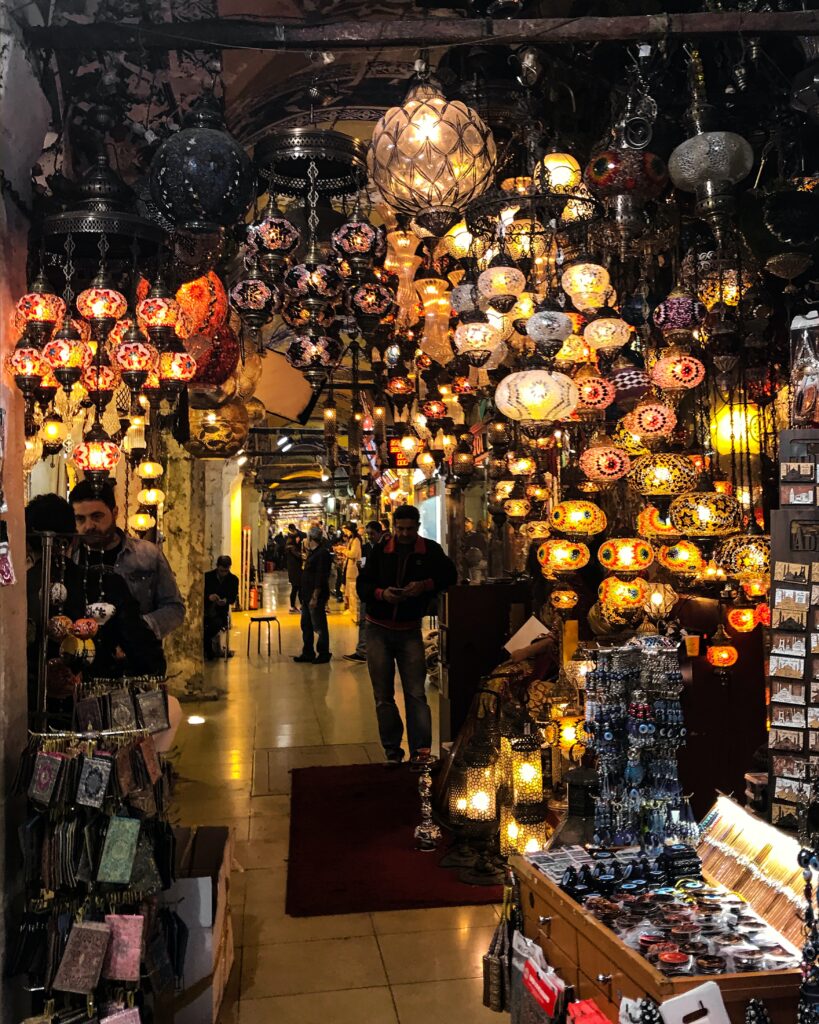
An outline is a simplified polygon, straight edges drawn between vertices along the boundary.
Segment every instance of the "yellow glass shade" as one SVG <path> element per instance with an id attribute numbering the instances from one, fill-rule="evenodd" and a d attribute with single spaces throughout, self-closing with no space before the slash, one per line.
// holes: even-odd
<path id="1" fill-rule="evenodd" d="M 660 564 L 671 571 L 685 575 L 695 575 L 705 567 L 705 561 L 698 547 L 693 542 L 683 539 L 673 545 L 660 547 L 657 553 L 657 559 Z"/>
<path id="2" fill-rule="evenodd" d="M 691 492 L 677 497 L 672 501 L 669 511 L 670 520 L 680 534 L 696 537 L 717 537 L 730 535 L 740 528 L 742 521 L 741 509 L 737 501 L 731 496 L 712 492 Z"/>
<path id="3" fill-rule="evenodd" d="M 611 538 L 603 543 L 598 550 L 598 559 L 603 568 L 612 572 L 641 572 L 648 568 L 654 561 L 654 550 L 648 541 L 638 538 Z"/>
<path id="4" fill-rule="evenodd" d="M 536 470 L 537 466 L 535 460 L 529 456 L 510 453 L 507 460 L 509 472 L 514 476 L 531 476 Z"/>
<path id="5" fill-rule="evenodd" d="M 728 610 L 726 617 L 728 624 L 735 632 L 742 633 L 751 632 L 758 624 L 757 620 L 756 609 L 752 607 L 739 607 Z"/>
<path id="6" fill-rule="evenodd" d="M 608 608 L 618 612 L 630 611 L 642 608 L 648 598 L 649 586 L 646 580 L 639 577 L 633 579 L 625 580 L 614 576 L 606 579 L 601 583 L 598 589 L 598 596 L 604 610 Z"/>
<path id="7" fill-rule="evenodd" d="M 461 823 L 466 820 L 467 798 L 466 780 L 463 771 L 453 771 L 449 779 L 448 798 L 448 811 L 450 820 L 454 823 Z"/>
<path id="8" fill-rule="evenodd" d="M 546 520 L 530 520 L 523 524 L 522 532 L 529 541 L 540 540 L 548 538 L 551 532 L 549 524 Z"/>
<path id="9" fill-rule="evenodd" d="M 562 751 L 568 753 L 578 743 L 584 743 L 585 730 L 583 729 L 584 721 L 582 717 L 572 716 L 564 716 L 559 721 L 559 745 Z"/>
<path id="10" fill-rule="evenodd" d="M 520 833 L 520 829 L 514 817 L 513 810 L 509 805 L 501 805 L 499 839 L 501 856 L 506 857 L 517 852 L 517 841 Z"/>
<path id="11" fill-rule="evenodd" d="M 510 519 L 524 520 L 531 510 L 531 504 L 529 500 L 524 498 L 520 499 L 514 498 L 509 498 L 503 502 L 503 510 Z"/>
<path id="12" fill-rule="evenodd" d="M 732 667 L 738 661 L 738 651 L 732 644 L 708 646 L 706 653 L 707 660 L 714 667 L 723 669 Z"/>
<path id="13" fill-rule="evenodd" d="M 578 595 L 574 590 L 552 590 L 549 598 L 552 606 L 556 611 L 569 611 L 576 607 L 579 599 Z"/>
<path id="14" fill-rule="evenodd" d="M 526 282 L 525 276 L 518 268 L 511 266 L 495 266 L 483 271 L 478 278 L 478 289 L 481 295 L 490 300 L 494 298 L 510 295 L 517 297 L 524 291 Z"/>
<path id="15" fill-rule="evenodd" d="M 510 419 L 546 423 L 568 418 L 575 409 L 579 397 L 577 388 L 573 381 L 563 374 L 536 369 L 509 374 L 501 381 L 495 393 L 495 404 L 499 411 Z"/>
<path id="16" fill-rule="evenodd" d="M 517 829 L 517 852 L 521 854 L 528 854 L 542 851 L 545 845 L 547 837 L 547 826 L 545 820 L 533 822 L 515 822 Z"/>
<path id="17" fill-rule="evenodd" d="M 496 813 L 496 786 L 494 765 L 488 766 L 469 766 L 466 770 L 466 819 L 473 821 L 482 821 L 486 822 L 494 820 Z"/>
<path id="18" fill-rule="evenodd" d="M 568 500 L 559 503 L 554 507 L 550 515 L 550 522 L 553 528 L 572 536 L 592 536 L 601 532 L 606 528 L 607 522 L 605 512 L 592 502 L 580 500 Z"/>
<path id="19" fill-rule="evenodd" d="M 532 259 L 544 256 L 548 250 L 548 236 L 546 227 L 540 221 L 526 218 L 511 222 L 506 229 L 505 236 L 506 248 L 511 258 L 516 261 L 526 259 Z"/>
<path id="20" fill-rule="evenodd" d="M 156 520 L 154 516 L 145 512 L 138 512 L 131 515 L 128 520 L 128 526 L 132 529 L 138 532 L 144 532 L 152 528 L 156 525 Z"/>
<path id="21" fill-rule="evenodd" d="M 612 310 L 608 310 L 590 320 L 584 330 L 584 337 L 594 351 L 607 354 L 618 350 L 628 342 L 631 332 L 631 326 Z"/>
<path id="22" fill-rule="evenodd" d="M 141 479 L 158 479 L 163 475 L 164 469 L 160 463 L 152 461 L 144 461 L 138 465 L 136 472 Z"/>
<path id="23" fill-rule="evenodd" d="M 164 502 L 165 498 L 165 494 L 160 488 L 145 488 L 138 491 L 137 499 L 141 505 L 155 506 Z"/>
<path id="24" fill-rule="evenodd" d="M 649 582 L 647 596 L 643 609 L 651 618 L 657 620 L 666 618 L 671 612 L 678 599 L 677 592 L 668 584 Z"/>
<path id="25" fill-rule="evenodd" d="M 552 539 L 544 542 L 538 549 L 537 558 L 544 576 L 548 577 L 581 569 L 587 565 L 590 559 L 590 550 L 585 544 L 562 539 Z"/>
<path id="26" fill-rule="evenodd" d="M 730 307 L 736 307 L 740 300 L 741 296 L 747 293 L 754 283 L 754 275 L 744 271 L 741 278 L 737 268 L 729 265 L 725 265 L 721 267 L 717 266 L 705 272 L 700 278 L 698 285 L 698 296 L 705 306 L 710 310 L 720 302 Z"/>
<path id="27" fill-rule="evenodd" d="M 60 418 L 49 416 L 44 420 L 41 430 L 41 436 L 44 443 L 48 445 L 58 445 L 63 442 L 68 432 L 68 428 L 65 422 Z"/>
<path id="28" fill-rule="evenodd" d="M 677 496 L 696 487 L 697 473 L 692 461 L 685 456 L 672 453 L 652 453 L 640 457 L 634 461 L 630 474 L 630 481 L 637 491 L 645 497 Z"/>
<path id="29" fill-rule="evenodd" d="M 534 750 L 516 750 L 516 742 L 512 740 L 512 764 L 513 798 L 515 804 L 538 803 L 543 799 L 543 782 L 540 750 L 539 746 Z"/>
<path id="30" fill-rule="evenodd" d="M 569 266 L 563 273 L 561 277 L 561 285 L 564 291 L 572 298 L 577 294 L 598 294 L 603 296 L 604 301 L 600 303 L 601 306 L 605 304 L 605 296 L 609 289 L 611 283 L 608 271 L 603 266 L 590 262 L 577 262 Z"/>
<path id="31" fill-rule="evenodd" d="M 751 402 L 747 406 L 736 406 L 724 405 L 711 420 L 710 429 L 713 441 L 720 455 L 731 455 L 732 447 L 736 454 L 748 452 L 753 455 L 759 454 L 762 426 L 759 407 Z"/>
<path id="32" fill-rule="evenodd" d="M 536 188 L 542 191 L 562 193 L 570 193 L 577 189 L 581 182 L 582 174 L 581 168 L 578 162 L 571 154 L 564 152 L 546 153 L 535 166 L 533 174 L 533 181 Z"/>
<path id="33" fill-rule="evenodd" d="M 400 441 L 400 447 L 408 460 L 412 461 L 424 447 L 423 442 L 415 434 L 405 434 Z"/>
<path id="34" fill-rule="evenodd" d="M 664 539 L 670 540 L 679 536 L 677 531 L 670 522 L 666 520 L 656 506 L 648 505 L 639 512 L 636 519 L 637 531 L 639 535 L 651 540 Z"/>

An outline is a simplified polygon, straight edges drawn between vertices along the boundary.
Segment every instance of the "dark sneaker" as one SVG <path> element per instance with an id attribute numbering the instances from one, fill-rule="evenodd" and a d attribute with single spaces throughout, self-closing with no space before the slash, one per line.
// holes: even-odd
<path id="1" fill-rule="evenodd" d="M 410 770 L 413 772 L 420 772 L 424 770 L 428 767 L 434 766 L 438 760 L 429 750 L 421 749 L 411 756 L 410 763 Z"/>
<path id="2" fill-rule="evenodd" d="M 325 655 L 320 655 L 315 658 L 314 663 L 317 664 L 322 664 L 329 663 L 333 655 L 329 653 Z"/>
<path id="3" fill-rule="evenodd" d="M 315 663 L 316 659 L 314 655 L 310 654 L 304 654 L 293 657 L 293 661 L 297 663 Z"/>
<path id="4" fill-rule="evenodd" d="M 400 767 L 404 759 L 404 754 L 403 750 L 398 752 L 385 755 L 384 766 L 389 769 L 395 769 Z"/>
<path id="5" fill-rule="evenodd" d="M 356 653 L 351 653 L 343 656 L 344 660 L 359 663 L 366 663 L 367 659 L 366 656 Z"/>

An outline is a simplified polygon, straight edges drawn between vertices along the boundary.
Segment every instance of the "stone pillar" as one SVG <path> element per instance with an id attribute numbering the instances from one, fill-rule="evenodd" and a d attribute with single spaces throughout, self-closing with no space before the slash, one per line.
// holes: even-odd
<path id="1" fill-rule="evenodd" d="M 21 888 L 16 835 L 23 808 L 19 801 L 8 798 L 9 788 L 21 750 L 25 747 L 27 726 L 26 619 L 23 445 L 23 405 L 16 387 L 3 368 L 14 341 L 8 328 L 17 299 L 26 291 L 26 257 L 28 245 L 28 221 L 9 194 L 0 191 L 0 405 L 4 415 L 5 452 L 2 483 L 8 510 L 2 517 L 7 525 L 17 583 L 0 589 L 0 750 L 0 829 L 6 841 L 0 845 L 0 875 L 3 903 L 0 918 L 0 960 L 7 962 L 6 939 L 7 923 L 15 924 L 10 910 Z M 49 108 L 25 54 L 18 32 L 8 16 L 8 7 L 0 4 L 0 150 L 5 178 L 24 202 L 30 202 L 30 169 L 39 157 L 49 122 Z M 0 1020 L 6 1022 L 24 1017 L 27 1006 L 16 983 L 0 986 Z"/>
<path id="2" fill-rule="evenodd" d="M 166 501 L 163 520 L 164 543 L 163 550 L 174 572 L 186 606 L 186 616 L 183 625 L 166 639 L 165 648 L 171 685 L 176 690 L 200 690 L 203 686 L 203 649 L 202 642 L 204 573 L 212 567 L 206 542 L 206 493 L 205 484 L 206 462 L 193 458 L 169 437 L 166 482 Z"/>

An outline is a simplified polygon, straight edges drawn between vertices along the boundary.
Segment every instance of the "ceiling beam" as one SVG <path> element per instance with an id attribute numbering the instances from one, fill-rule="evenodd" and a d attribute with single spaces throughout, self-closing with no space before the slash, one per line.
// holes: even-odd
<path id="1" fill-rule="evenodd" d="M 159 23 L 96 22 L 24 27 L 26 39 L 35 48 L 57 51 L 74 50 L 121 51 L 195 49 L 307 50 L 380 49 L 390 47 L 487 44 L 548 44 L 655 39 L 741 33 L 753 36 L 772 34 L 819 35 L 819 11 L 769 12 L 720 11 L 716 12 L 599 17 L 515 19 L 508 20 L 427 18 L 363 21 L 340 21 L 315 24 L 236 18 Z"/>

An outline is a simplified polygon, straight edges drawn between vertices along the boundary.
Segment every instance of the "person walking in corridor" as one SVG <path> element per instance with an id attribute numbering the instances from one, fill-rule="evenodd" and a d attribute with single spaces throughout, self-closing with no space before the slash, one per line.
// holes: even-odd
<path id="1" fill-rule="evenodd" d="M 292 660 L 298 663 L 324 664 L 331 660 L 327 614 L 327 604 L 330 594 L 329 578 L 333 562 L 332 555 L 320 526 L 312 526 L 308 532 L 306 542 L 307 556 L 301 575 L 299 596 L 301 601 L 301 625 L 303 645 L 302 652 Z M 314 633 L 316 638 L 314 649 Z"/>
<path id="2" fill-rule="evenodd" d="M 290 612 L 295 614 L 298 610 L 296 600 L 299 592 L 302 572 L 303 552 L 302 548 L 304 535 L 296 527 L 292 522 L 289 526 L 284 548 L 286 569 L 290 586 Z"/>
<path id="3" fill-rule="evenodd" d="M 374 694 L 380 737 L 388 766 L 399 766 L 405 755 L 402 745 L 404 728 L 395 700 L 395 671 L 397 666 L 405 699 L 407 736 L 412 769 L 419 770 L 432 761 L 431 748 L 432 733 L 431 716 L 425 693 L 426 663 L 420 624 L 433 598 L 457 581 L 456 567 L 436 542 L 419 536 L 420 512 L 413 506 L 401 506 L 393 515 L 393 535 L 385 545 L 375 545 L 358 577 L 358 594 L 367 607 L 367 662 Z"/>

